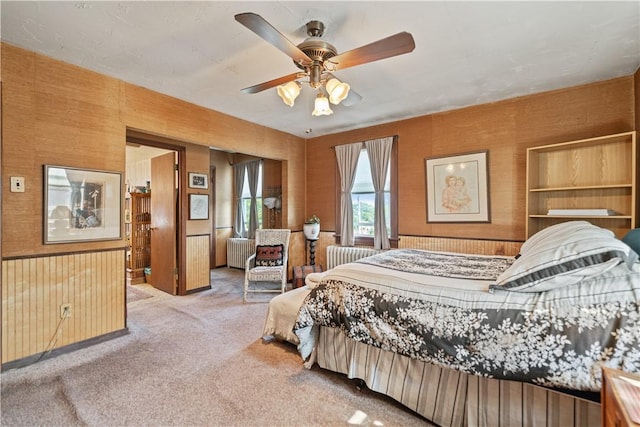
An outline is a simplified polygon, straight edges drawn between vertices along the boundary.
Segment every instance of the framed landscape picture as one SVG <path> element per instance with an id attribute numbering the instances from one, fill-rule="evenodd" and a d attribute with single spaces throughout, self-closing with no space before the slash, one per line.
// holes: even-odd
<path id="1" fill-rule="evenodd" d="M 483 151 L 442 157 L 426 158 L 427 222 L 490 222 L 489 212 L 487 151 Z"/>

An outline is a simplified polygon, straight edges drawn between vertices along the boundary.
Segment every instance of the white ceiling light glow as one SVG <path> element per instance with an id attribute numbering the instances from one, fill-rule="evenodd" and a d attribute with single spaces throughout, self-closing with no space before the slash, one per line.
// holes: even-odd
<path id="1" fill-rule="evenodd" d="M 283 85 L 277 86 L 277 92 L 280 97 L 287 106 L 293 107 L 295 100 L 300 93 L 301 87 L 300 83 L 293 81 Z"/>
<path id="2" fill-rule="evenodd" d="M 329 95 L 329 100 L 332 104 L 337 105 L 347 97 L 349 93 L 350 87 L 347 83 L 340 82 L 337 78 L 332 78 L 326 82 L 326 88 Z"/>
<path id="3" fill-rule="evenodd" d="M 313 116 L 328 115 L 334 114 L 330 108 L 329 101 L 323 93 L 319 92 L 315 100 L 315 108 L 312 114 Z"/>

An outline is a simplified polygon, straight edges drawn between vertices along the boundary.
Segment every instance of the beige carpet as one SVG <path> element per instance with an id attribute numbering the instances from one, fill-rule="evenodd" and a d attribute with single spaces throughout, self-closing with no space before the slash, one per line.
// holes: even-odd
<path id="1" fill-rule="evenodd" d="M 224 268 L 212 271 L 212 289 L 183 297 L 173 297 L 147 286 L 141 288 L 154 296 L 127 304 L 130 334 L 87 348 L 2 373 L 1 416 L 0 421 L 2 426 L 68 426 L 79 425 L 102 426 L 345 426 L 358 409 L 369 416 L 363 424 L 393 426 L 426 425 L 426 421 L 392 400 L 366 389 L 358 392 L 356 380 L 315 367 L 310 370 L 304 368 L 294 346 L 285 343 L 264 341 L 261 336 L 268 301 L 274 294 L 252 294 L 248 304 L 242 304 L 242 271 Z"/>
<path id="2" fill-rule="evenodd" d="M 127 285 L 126 288 L 127 295 L 126 296 L 128 304 L 139 300 L 153 297 L 153 295 L 143 289 L 149 285 L 136 284 L 138 285 Z"/>

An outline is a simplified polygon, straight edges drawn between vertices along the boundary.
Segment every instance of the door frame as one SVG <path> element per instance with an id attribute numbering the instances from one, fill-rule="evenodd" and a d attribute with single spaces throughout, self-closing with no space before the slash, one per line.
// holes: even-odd
<path id="1" fill-rule="evenodd" d="M 210 219 L 209 223 L 211 232 L 210 233 L 210 270 L 217 268 L 216 261 L 216 241 L 217 237 L 216 232 L 216 213 L 215 209 L 216 205 L 216 166 L 211 165 L 210 168 L 209 184 L 210 184 L 210 200 L 209 205 Z"/>
<path id="2" fill-rule="evenodd" d="M 177 295 L 186 295 L 186 265 L 187 261 L 186 248 L 187 231 L 186 214 L 188 207 L 188 198 L 185 189 L 187 185 L 186 158 L 186 147 L 168 142 L 153 140 L 153 136 L 149 135 L 148 139 L 135 136 L 126 135 L 126 142 L 155 147 L 173 151 L 177 153 L 177 180 L 178 204 L 176 214 L 176 224 L 177 238 L 176 242 L 177 260 Z"/>

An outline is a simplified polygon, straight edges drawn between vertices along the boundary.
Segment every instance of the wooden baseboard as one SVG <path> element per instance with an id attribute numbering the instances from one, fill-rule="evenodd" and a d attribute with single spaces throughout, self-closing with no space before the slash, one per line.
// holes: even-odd
<path id="1" fill-rule="evenodd" d="M 120 330 L 64 346 L 53 350 L 49 352 L 44 352 L 36 354 L 23 358 L 7 362 L 1 365 L 0 370 L 4 371 L 12 369 L 22 368 L 41 361 L 42 360 L 48 359 L 94 345 L 116 338 L 129 334 L 128 327 Z"/>

